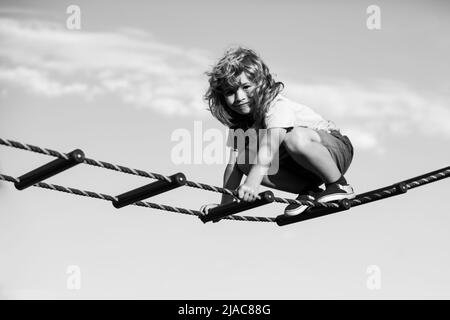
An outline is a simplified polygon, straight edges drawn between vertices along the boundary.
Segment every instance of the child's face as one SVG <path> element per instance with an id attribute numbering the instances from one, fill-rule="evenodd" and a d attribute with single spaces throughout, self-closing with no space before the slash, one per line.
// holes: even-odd
<path id="1" fill-rule="evenodd" d="M 229 89 L 224 92 L 224 97 L 227 104 L 229 108 L 238 113 L 244 115 L 251 113 L 252 109 L 252 95 L 255 85 L 249 80 L 243 71 L 237 78 L 239 85 L 237 88 Z"/>

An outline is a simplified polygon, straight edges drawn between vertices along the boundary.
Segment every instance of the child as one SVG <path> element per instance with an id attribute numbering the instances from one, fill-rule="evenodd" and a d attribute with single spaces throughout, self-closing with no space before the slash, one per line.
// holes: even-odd
<path id="1" fill-rule="evenodd" d="M 333 123 L 324 119 L 307 106 L 290 101 L 279 93 L 284 89 L 283 83 L 275 81 L 268 68 L 255 52 L 245 47 L 230 48 L 208 74 L 210 86 L 205 95 L 211 114 L 231 130 L 227 145 L 231 147 L 230 160 L 224 172 L 224 188 L 236 189 L 240 200 L 253 201 L 258 198 L 259 185 L 299 194 L 297 200 L 305 200 L 326 202 L 355 197 L 355 193 L 344 177 L 353 157 L 353 147 L 348 137 L 342 135 Z M 242 154 L 251 150 L 251 146 L 239 147 L 233 144 L 233 134 L 237 128 L 243 132 L 250 129 L 259 130 L 259 148 L 256 152 L 256 161 L 251 164 L 242 161 Z M 286 215 L 296 215 L 307 209 L 306 205 L 291 204 L 284 209 Z M 278 156 L 278 170 L 273 174 L 268 174 L 271 165 Z M 223 195 L 221 205 L 235 200 L 233 196 Z M 205 212 L 215 205 L 205 205 L 201 210 Z M 240 184 L 244 173 L 247 177 L 244 183 Z M 325 183 L 325 189 L 318 188 Z"/>

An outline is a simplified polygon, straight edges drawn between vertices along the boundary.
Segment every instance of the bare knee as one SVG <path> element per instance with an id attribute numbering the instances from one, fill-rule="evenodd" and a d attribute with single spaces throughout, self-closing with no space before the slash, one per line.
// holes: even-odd
<path id="1" fill-rule="evenodd" d="M 308 128 L 296 127 L 286 134 L 284 141 L 285 146 L 287 150 L 291 153 L 302 155 L 306 155 L 308 151 L 313 143 L 320 143 L 320 137 L 317 132 L 313 130 Z"/>

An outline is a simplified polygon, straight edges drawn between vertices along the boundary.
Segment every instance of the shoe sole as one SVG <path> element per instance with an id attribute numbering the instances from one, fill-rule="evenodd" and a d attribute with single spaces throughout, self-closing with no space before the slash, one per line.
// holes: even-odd
<path id="1" fill-rule="evenodd" d="M 354 199 L 356 196 L 355 192 L 351 194 L 338 194 L 327 196 L 325 196 L 319 199 L 316 200 L 319 202 L 329 202 L 341 200 L 346 199 Z"/>
<path id="2" fill-rule="evenodd" d="M 297 215 L 303 213 L 307 208 L 308 210 L 309 206 L 301 206 L 295 209 L 287 210 L 284 211 L 284 215 L 291 216 Z"/>

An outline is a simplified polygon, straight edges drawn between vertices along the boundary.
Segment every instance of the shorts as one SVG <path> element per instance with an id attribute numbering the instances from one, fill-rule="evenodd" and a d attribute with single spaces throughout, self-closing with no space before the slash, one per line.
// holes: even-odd
<path id="1" fill-rule="evenodd" d="M 332 158 L 343 176 L 346 173 L 352 161 L 354 153 L 353 147 L 349 138 L 343 135 L 337 130 L 325 131 L 327 130 L 315 130 L 320 136 L 322 145 L 330 152 Z M 303 167 L 294 160 L 286 149 L 283 142 L 279 148 L 279 165 L 302 176 L 311 181 L 312 184 L 317 186 L 323 183 L 322 179 L 314 173 Z M 294 127 L 287 127 L 287 132 L 291 131 Z"/>

